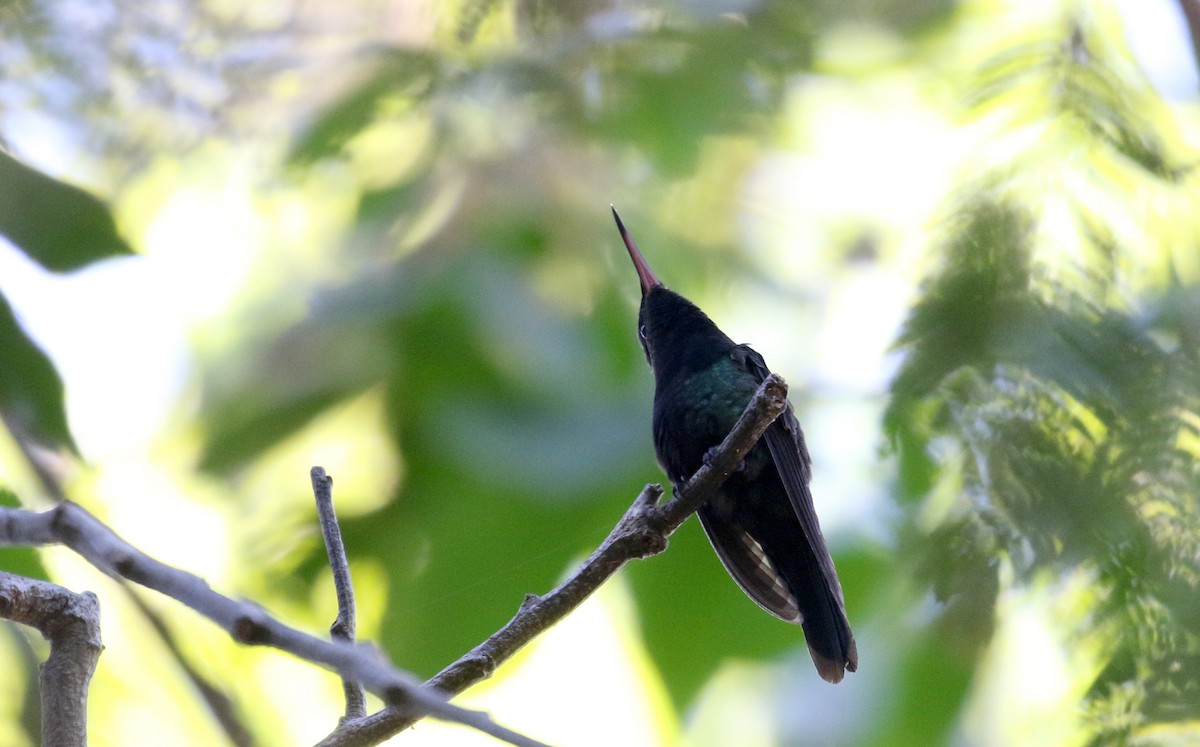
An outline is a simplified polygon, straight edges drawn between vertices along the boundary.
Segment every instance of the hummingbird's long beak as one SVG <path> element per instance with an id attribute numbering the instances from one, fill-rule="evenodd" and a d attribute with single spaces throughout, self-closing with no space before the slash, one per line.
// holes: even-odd
<path id="1" fill-rule="evenodd" d="M 638 274 L 643 297 L 653 288 L 662 285 L 651 270 L 628 232 L 614 207 L 610 205 L 617 226 Z"/>

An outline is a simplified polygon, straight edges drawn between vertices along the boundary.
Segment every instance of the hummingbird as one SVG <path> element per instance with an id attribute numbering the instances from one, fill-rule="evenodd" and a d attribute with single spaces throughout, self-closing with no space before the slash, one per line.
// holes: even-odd
<path id="1" fill-rule="evenodd" d="M 845 611 L 843 592 L 817 518 L 810 490 L 811 463 L 802 431 L 790 403 L 712 499 L 697 511 L 703 530 L 729 575 L 754 602 L 777 618 L 801 626 L 811 656 L 820 676 L 830 683 L 840 683 L 846 670 L 857 671 L 858 653 Z M 771 373 L 761 355 L 748 346 L 734 343 L 696 305 L 664 286 L 654 275 L 613 207 L 613 217 L 639 277 L 642 295 L 638 318 L 638 337 L 655 378 L 652 425 L 654 447 L 658 462 L 677 490 L 706 462 L 708 452 L 718 445 L 732 428 L 764 379 Z"/>

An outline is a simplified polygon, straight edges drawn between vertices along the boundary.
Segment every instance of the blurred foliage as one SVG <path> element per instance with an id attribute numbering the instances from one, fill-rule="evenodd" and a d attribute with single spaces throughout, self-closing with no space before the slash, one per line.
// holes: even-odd
<path id="1" fill-rule="evenodd" d="M 62 383 L 53 366 L 42 351 L 29 339 L 19 325 L 7 301 L 0 294 L 0 348 L 4 353 L 5 364 L 0 368 L 0 412 L 8 429 L 19 431 L 20 435 L 49 446 L 63 446 L 73 449 L 73 442 L 67 424 L 64 408 Z"/>
<path id="2" fill-rule="evenodd" d="M 0 149 L 0 234 L 45 268 L 57 271 L 73 270 L 102 259 L 131 253 L 131 249 L 119 235 L 107 206 L 91 194 L 52 178 L 22 163 Z M 20 327 L 7 300 L 0 293 L 0 351 L 4 351 L 4 364 L 0 369 L 0 412 L 9 428 L 46 446 L 75 449 L 64 411 L 62 383 L 52 364 Z"/>
<path id="3" fill-rule="evenodd" d="M 927 281 L 898 341 L 906 360 L 895 380 L 885 424 L 899 455 L 902 496 L 928 519 L 909 540 L 923 576 L 946 605 L 944 624 L 974 648 L 988 644 L 997 594 L 1001 565 L 1015 571 L 1018 586 L 1083 570 L 1095 580 L 1089 626 L 1106 632 L 1111 651 L 1087 693 L 1087 720 L 1095 745 L 1120 743 L 1163 724 L 1195 722 L 1200 716 L 1200 553 L 1200 519 L 1196 505 L 1200 474 L 1200 336 L 1200 282 L 1162 246 L 1145 253 L 1114 238 L 1125 217 L 1097 209 L 1096 190 L 1128 194 L 1169 188 L 1187 175 L 1168 144 L 1179 140 L 1152 124 L 1154 94 L 1077 18 L 1069 18 L 1058 44 L 1047 41 L 1006 51 L 983 66 L 971 111 L 1010 117 L 1010 127 L 1039 127 L 1041 136 L 1001 168 L 988 171 L 954 203 L 935 252 L 940 264 Z M 1069 207 L 1070 243 L 1044 229 L 1056 216 L 1046 202 L 1050 192 Z M 1178 257 L 1199 250 L 1192 236 Z M 1026 96 L 1027 87 L 1053 95 Z"/>
<path id="4" fill-rule="evenodd" d="M 143 13 L 119 2 L 84 35 L 71 26 L 72 12 L 34 1 L 0 9 L 0 66 L 46 114 L 97 126 L 78 138 L 116 182 L 135 178 L 149 151 L 179 152 L 207 138 L 228 137 L 270 164 L 267 192 L 321 185 L 351 205 L 344 229 L 318 260 L 267 252 L 253 288 L 220 319 L 221 334 L 204 335 L 197 410 L 198 468 L 227 486 L 225 510 L 238 527 L 239 583 L 300 611 L 326 586 L 324 551 L 308 532 L 311 508 L 262 495 L 261 475 L 323 416 L 347 403 L 380 403 L 383 434 L 400 465 L 379 480 L 389 492 L 343 508 L 345 540 L 357 567 L 384 568 L 377 633 L 397 662 L 429 676 L 506 622 L 527 592 L 544 592 L 601 540 L 646 480 L 660 480 L 649 446 L 651 379 L 634 334 L 637 287 L 605 211 L 615 201 L 661 278 L 696 301 L 736 288 L 741 307 L 773 309 L 786 325 L 856 266 L 902 276 L 908 263 L 883 225 L 836 226 L 821 246 L 745 252 L 746 185 L 767 160 L 792 158 L 828 103 L 805 95 L 839 77 L 821 66 L 832 40 L 884 41 L 845 77 L 925 89 L 973 139 L 930 230 L 925 277 L 897 340 L 900 368 L 879 404 L 896 476 L 894 518 L 860 517 L 862 536 L 832 541 L 863 656 L 863 670 L 832 695 L 857 699 L 819 716 L 846 726 L 833 744 L 1002 743 L 971 724 L 1012 601 L 1088 578 L 1081 625 L 1055 628 L 1061 648 L 1102 639 L 1069 717 L 1081 721 L 1079 744 L 1153 744 L 1163 729 L 1194 736 L 1200 700 L 1200 523 L 1196 503 L 1200 478 L 1200 274 L 1194 145 L 1132 61 L 1106 3 L 786 2 L 463 0 L 393 20 L 384 4 L 314 4 L 292 14 L 237 10 L 224 3 L 165 3 Z M 672 539 L 670 552 L 628 569 L 643 640 L 681 713 L 729 659 L 780 659 L 803 651 L 797 631 L 764 615 L 734 589 L 693 521 Z M 45 267 L 69 270 L 125 249 L 103 204 L 0 154 L 0 167 L 36 188 L 0 188 L 0 230 Z M 70 446 L 58 377 L 0 300 L 0 396 L 38 439 Z M 822 196 L 800 192 L 778 196 L 788 211 Z M 328 209 L 315 203 L 279 218 L 281 223 Z M 838 177 L 861 185 L 875 175 L 849 170 Z M 0 87 L 0 115 L 13 107 L 12 90 Z M 808 391 L 792 390 L 803 421 Z M 810 739 L 802 724 L 787 743 Z"/>
<path id="5" fill-rule="evenodd" d="M 21 163 L 8 154 L 0 150 L 0 233 L 47 269 L 65 272 L 107 257 L 130 254 L 131 250 L 119 235 L 106 205 L 85 191 L 51 178 Z"/>
<path id="6" fill-rule="evenodd" d="M 0 5 L 0 77 L 8 83 L 0 94 L 0 110 L 10 121 L 9 126 L 33 124 L 49 135 L 81 141 L 86 151 L 103 157 L 79 159 L 88 168 L 122 177 L 146 165 L 153 153 L 197 146 L 213 136 L 279 124 L 269 120 L 272 108 L 267 100 L 242 93 L 270 83 L 280 74 L 279 61 L 267 52 L 284 50 L 276 15 L 283 8 L 239 9 L 224 4 L 170 0 L 147 5 L 131 2 L 61 3 L 18 0 Z M 257 119 L 253 128 L 245 123 L 250 116 Z"/>

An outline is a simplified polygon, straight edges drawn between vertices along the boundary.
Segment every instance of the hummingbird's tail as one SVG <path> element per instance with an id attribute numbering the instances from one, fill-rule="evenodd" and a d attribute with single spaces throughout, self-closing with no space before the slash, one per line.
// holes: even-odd
<path id="1" fill-rule="evenodd" d="M 828 682 L 837 683 L 843 679 L 845 671 L 856 672 L 858 663 L 857 647 L 846 615 L 841 588 L 835 575 L 831 583 L 822 565 L 833 566 L 824 547 L 812 548 L 798 527 L 784 521 L 761 538 L 767 556 L 777 568 L 795 599 L 809 652 L 820 676 Z M 824 564 L 817 558 L 817 553 L 825 553 Z"/>

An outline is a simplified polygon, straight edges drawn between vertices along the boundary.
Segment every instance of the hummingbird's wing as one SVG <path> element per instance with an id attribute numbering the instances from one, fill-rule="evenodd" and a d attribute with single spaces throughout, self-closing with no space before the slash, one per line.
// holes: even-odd
<path id="1" fill-rule="evenodd" d="M 789 403 L 786 409 L 767 430 L 763 437 L 780 477 L 810 552 L 819 572 L 808 567 L 778 569 L 787 577 L 790 572 L 803 574 L 802 587 L 816 591 L 814 599 L 804 594 L 797 600 L 810 650 L 823 678 L 835 682 L 841 680 L 843 667 L 855 672 L 857 665 L 857 650 L 846 616 L 842 589 L 832 560 L 821 532 L 809 486 L 811 475 L 811 463 L 800 426 Z M 771 373 L 761 355 L 746 345 L 738 345 L 734 354 L 760 384 Z"/>
<path id="2" fill-rule="evenodd" d="M 709 504 L 698 509 L 698 516 L 702 527 L 723 566 L 746 595 L 766 611 L 786 622 L 801 624 L 802 618 L 796 600 L 785 581 L 771 563 L 759 543 L 741 526 L 722 517 Z"/>

